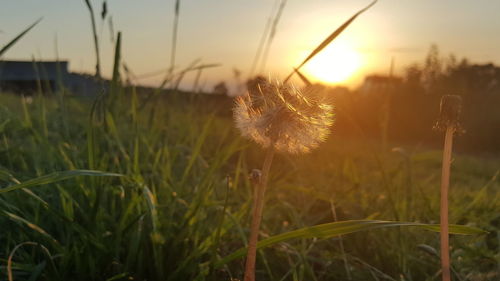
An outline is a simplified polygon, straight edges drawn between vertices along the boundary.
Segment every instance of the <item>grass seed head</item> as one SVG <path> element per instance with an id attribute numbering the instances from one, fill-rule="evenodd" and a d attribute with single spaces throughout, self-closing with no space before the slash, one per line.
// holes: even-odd
<path id="1" fill-rule="evenodd" d="M 329 133 L 334 120 L 333 107 L 323 102 L 315 95 L 305 96 L 301 91 L 290 85 L 277 82 L 270 82 L 260 76 L 248 83 L 248 90 L 246 94 L 236 98 L 236 102 L 233 110 L 235 122 L 242 135 L 253 140 L 266 148 L 272 145 L 277 151 L 295 154 L 308 152 L 319 145 Z"/>

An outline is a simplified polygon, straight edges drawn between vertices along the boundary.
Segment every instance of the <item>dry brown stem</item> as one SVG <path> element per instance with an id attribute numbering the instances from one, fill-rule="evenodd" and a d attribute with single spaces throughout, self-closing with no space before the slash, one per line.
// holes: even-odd
<path id="1" fill-rule="evenodd" d="M 448 126 L 446 130 L 444 147 L 442 168 L 441 189 L 440 220 L 441 230 L 440 235 L 441 241 L 441 254 L 442 276 L 442 281 L 450 281 L 450 267 L 449 244 L 449 233 L 448 226 L 449 222 L 448 217 L 448 195 L 450 172 L 452 148 L 453 136 L 455 130 L 455 126 Z"/>

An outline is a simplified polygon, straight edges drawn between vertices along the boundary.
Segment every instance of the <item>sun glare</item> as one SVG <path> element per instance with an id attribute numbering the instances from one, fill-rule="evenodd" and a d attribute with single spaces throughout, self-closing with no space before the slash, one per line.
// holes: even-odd
<path id="1" fill-rule="evenodd" d="M 329 46 L 323 50 L 304 66 L 304 72 L 309 76 L 324 83 L 335 84 L 348 82 L 360 67 L 362 63 L 361 56 L 358 52 L 348 45 L 336 44 L 334 43 L 330 46 Z"/>

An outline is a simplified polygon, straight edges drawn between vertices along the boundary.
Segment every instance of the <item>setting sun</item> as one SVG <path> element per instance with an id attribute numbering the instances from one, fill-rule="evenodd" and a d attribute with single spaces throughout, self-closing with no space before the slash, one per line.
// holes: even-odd
<path id="1" fill-rule="evenodd" d="M 355 49 L 345 44 L 333 44 L 326 48 L 304 66 L 305 73 L 315 79 L 325 83 L 336 84 L 336 83 L 347 82 L 356 72 L 360 67 L 362 63 L 361 56 Z"/>

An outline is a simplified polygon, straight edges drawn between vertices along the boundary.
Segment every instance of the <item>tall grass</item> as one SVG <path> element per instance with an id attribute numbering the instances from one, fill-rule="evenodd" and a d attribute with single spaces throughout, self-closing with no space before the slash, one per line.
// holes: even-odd
<path id="1" fill-rule="evenodd" d="M 90 147 L 85 138 L 88 112 L 92 104 L 72 99 L 68 100 L 69 139 L 62 136 L 59 117 L 52 109 L 58 105 L 52 100 L 45 100 L 48 134 L 44 137 L 41 119 L 31 118 L 40 112 L 42 103 L 22 104 L 20 98 L 3 95 L 2 119 L 1 134 L 2 175 L 11 175 L 20 181 L 62 170 L 90 168 L 124 174 L 123 178 L 78 178 L 39 187 L 28 192 L 21 190 L 0 194 L 2 256 L 5 260 L 18 244 L 33 241 L 48 249 L 51 260 L 40 247 L 23 246 L 16 250 L 12 259 L 14 280 L 34 278 L 49 280 L 100 280 L 114 277 L 159 280 L 203 280 L 208 276 L 221 278 L 241 276 L 241 260 L 235 260 L 209 272 L 212 263 L 245 245 L 251 191 L 246 172 L 258 162 L 259 152 L 252 149 L 230 129 L 230 120 L 221 113 L 215 114 L 208 110 L 206 97 L 195 97 L 189 108 L 187 99 L 179 94 L 156 101 L 161 103 L 150 122 L 148 111 L 152 105 L 148 104 L 143 111 L 137 111 L 141 98 L 132 90 L 120 89 L 120 93 L 130 97 L 121 104 L 116 115 L 108 114 L 105 121 L 93 120 L 94 139 Z M 389 190 L 384 185 L 377 162 L 365 153 L 363 144 L 348 144 L 334 138 L 318 151 L 301 159 L 280 156 L 275 160 L 273 184 L 267 196 L 268 215 L 264 217 L 262 232 L 265 236 L 332 221 L 328 195 L 335 189 L 338 220 L 369 218 L 395 220 L 392 209 L 387 207 L 387 192 L 400 193 L 406 185 L 409 173 L 414 177 L 412 197 L 414 206 L 408 215 L 416 221 L 431 222 L 438 215 L 439 153 L 422 151 L 409 156 L 411 170 L 400 169 L 406 160 L 397 155 L 387 154 L 380 155 L 390 182 Z M 427 280 L 439 269 L 439 260 L 418 262 L 428 254 L 417 249 L 419 243 L 435 248 L 439 245 L 437 235 L 417 230 L 406 229 L 400 233 L 396 230 L 381 230 L 343 236 L 347 265 L 354 280 L 387 276 L 396 279 L 401 273 L 407 280 Z M 257 273 L 259 279 L 277 280 L 295 277 L 300 280 L 345 279 L 344 260 L 335 237 L 331 240 L 301 237 L 267 247 L 262 252 Z M 451 220 L 464 224 L 470 222 L 495 233 L 495 212 L 499 207 L 498 179 L 492 178 L 499 161 L 481 162 L 471 158 L 459 157 L 456 162 L 455 191 L 451 206 L 466 206 L 466 212 L 461 208 L 451 208 L 450 213 Z M 461 276 L 485 274 L 496 270 L 494 236 L 453 238 L 452 258 L 456 259 L 455 267 Z M 405 197 L 397 196 L 394 209 L 401 214 L 407 212 Z M 477 258 L 489 260 L 480 269 L 475 266 Z M 3 187 L 14 181 L 10 176 L 2 176 Z M 86 156 L 91 146 L 94 151 L 93 159 Z M 401 237 L 402 248 L 393 245 Z M 471 169 L 480 163 L 482 167 L 471 173 Z"/>
<path id="2" fill-rule="evenodd" d="M 43 19 L 41 18 L 40 18 L 20 33 L 14 38 L 11 40 L 5 45 L 0 49 L 0 59 L 3 55 L 3 54 L 7 52 L 13 46 L 23 37 L 32 29 Z"/>
<path id="3" fill-rule="evenodd" d="M 209 129 L 215 126 L 213 122 L 206 125 L 200 122 L 193 124 L 179 112 L 159 112 L 154 118 L 174 121 L 166 127 L 163 122 L 156 122 L 152 128 L 145 128 L 144 123 L 147 119 L 133 111 L 137 104 L 132 104 L 126 118 L 117 122 L 114 116 L 107 112 L 106 127 L 94 124 L 93 142 L 86 146 L 82 134 L 86 127 L 83 108 L 73 103 L 71 112 L 77 122 L 71 123 L 70 142 L 62 138 L 56 130 L 50 130 L 47 139 L 41 133 L 38 121 L 32 120 L 31 126 L 21 121 L 11 121 L 7 128 L 9 137 L 5 136 L 3 144 L 9 144 L 28 132 L 25 128 L 33 129 L 34 135 L 15 149 L 1 150 L 9 155 L 13 166 L 4 168 L 6 173 L 23 174 L 29 177 L 46 174 L 53 170 L 87 168 L 91 161 L 94 169 L 118 171 L 128 176 L 122 179 L 78 179 L 63 184 L 57 183 L 32 191 L 36 198 L 12 191 L 2 196 L 2 210 L 9 212 L 50 235 L 51 239 L 43 238 L 40 233 L 28 231 L 14 238 L 9 235 L 2 235 L 3 250 L 10 252 L 19 241 L 37 241 L 57 256 L 61 279 L 98 279 L 128 272 L 130 276 L 160 279 L 167 277 L 167 273 L 185 277 L 197 274 L 200 258 L 210 246 L 213 237 L 210 223 L 206 219 L 210 214 L 219 212 L 210 196 L 217 189 L 222 189 L 223 185 L 215 175 L 233 153 L 242 147 L 236 142 L 209 159 L 210 167 L 202 156 L 202 145 L 207 141 Z M 19 249 L 13 259 L 14 276 L 23 276 L 23 271 L 30 272 L 44 260 L 37 261 L 38 253 L 24 247 Z M 24 225 L 17 226 L 5 216 L 1 223 L 10 231 L 19 232 Z M 52 115 L 49 119 L 49 128 L 56 126 L 57 119 Z M 86 147 L 93 150 L 93 158 L 85 158 Z M 23 266 L 17 262 L 33 260 L 36 264 Z M 142 263 L 146 260 L 154 260 L 154 264 Z M 218 144 L 214 143 L 212 149 L 217 149 Z M 123 128 L 125 120 L 131 121 Z M 26 203 L 28 208 L 18 208 Z M 182 119 L 189 123 L 178 123 Z"/>

